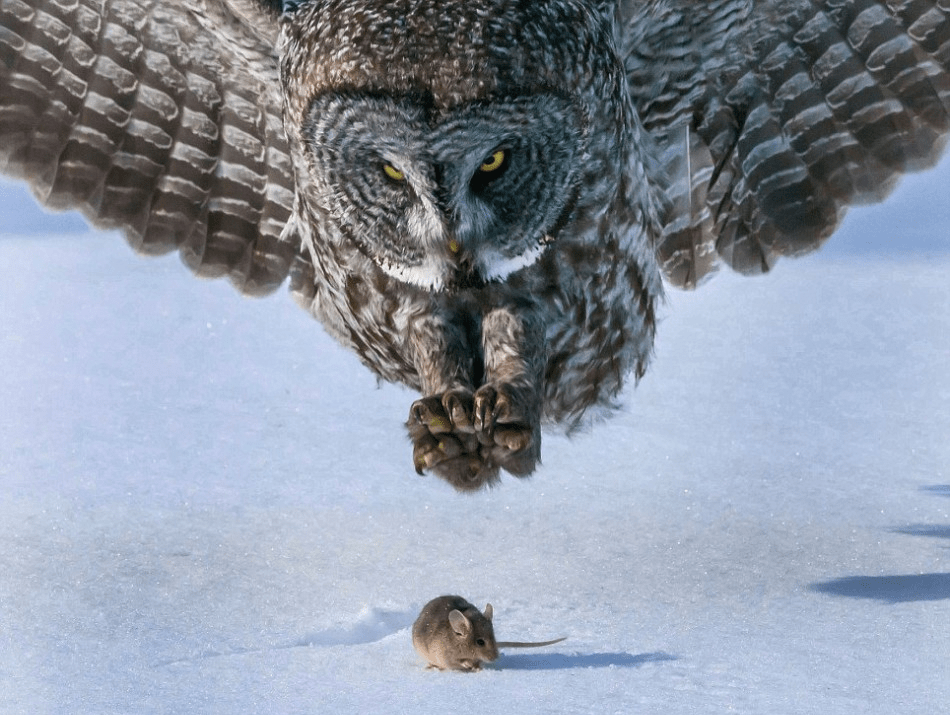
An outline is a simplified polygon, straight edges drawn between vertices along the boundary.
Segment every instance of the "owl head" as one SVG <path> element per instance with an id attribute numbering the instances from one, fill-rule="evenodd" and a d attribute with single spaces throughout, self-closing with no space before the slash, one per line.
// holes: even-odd
<path id="1" fill-rule="evenodd" d="M 369 3 L 346 0 L 311 1 L 284 15 L 281 48 L 287 123 L 297 134 L 298 199 L 320 218 L 322 239 L 349 241 L 391 278 L 428 290 L 451 290 L 496 281 L 536 262 L 570 220 L 580 192 L 582 174 L 590 173 L 591 103 L 602 100 L 592 88 L 610 86 L 604 69 L 611 60 L 595 61 L 609 47 L 601 21 L 578 2 L 435 2 L 423 0 Z"/>

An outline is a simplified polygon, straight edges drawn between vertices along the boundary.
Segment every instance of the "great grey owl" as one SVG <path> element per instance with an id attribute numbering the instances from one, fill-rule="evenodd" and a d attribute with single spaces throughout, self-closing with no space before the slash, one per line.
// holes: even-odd
<path id="1" fill-rule="evenodd" d="M 609 409 L 628 375 L 642 376 L 650 357 L 663 281 L 693 287 L 720 262 L 745 273 L 766 271 L 780 255 L 800 254 L 817 246 L 835 229 L 849 203 L 882 199 L 901 173 L 935 162 L 950 124 L 950 0 L 305 0 L 0 0 L 0 169 L 27 179 L 48 207 L 78 207 L 97 226 L 122 228 L 135 248 L 148 254 L 178 250 L 189 267 L 202 276 L 226 275 L 245 294 L 271 292 L 288 278 L 294 297 L 383 380 L 403 382 L 421 393 L 407 420 L 415 468 L 433 471 L 464 491 L 496 481 L 500 468 L 523 477 L 539 462 L 542 421 L 574 428 L 599 409 Z"/>

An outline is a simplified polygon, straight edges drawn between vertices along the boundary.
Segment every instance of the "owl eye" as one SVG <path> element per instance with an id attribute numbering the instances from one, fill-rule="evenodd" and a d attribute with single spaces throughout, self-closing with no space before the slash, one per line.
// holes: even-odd
<path id="1" fill-rule="evenodd" d="M 509 150 L 505 149 L 498 149 L 486 158 L 481 164 L 470 180 L 470 187 L 474 192 L 479 193 L 485 190 L 498 179 L 499 179 L 505 174 L 509 164 Z"/>
<path id="2" fill-rule="evenodd" d="M 405 179 L 405 173 L 388 163 L 383 165 L 383 172 L 387 178 L 395 182 L 403 182 Z"/>
<path id="3" fill-rule="evenodd" d="M 480 165 L 479 171 L 486 174 L 497 172 L 504 166 L 506 161 L 508 152 L 502 149 L 497 150 Z"/>

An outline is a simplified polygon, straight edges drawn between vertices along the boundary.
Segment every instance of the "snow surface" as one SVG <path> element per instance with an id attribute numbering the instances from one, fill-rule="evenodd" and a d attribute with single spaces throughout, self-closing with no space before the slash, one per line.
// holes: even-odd
<path id="1" fill-rule="evenodd" d="M 0 216 L 67 234 L 0 237 L 0 713 L 42 713 L 945 713 L 950 711 L 950 222 L 950 162 L 938 172 L 915 177 L 884 207 L 857 212 L 827 250 L 751 280 L 722 274 L 695 293 L 672 292 L 663 313 L 654 365 L 617 417 L 575 438 L 545 435 L 543 468 L 533 477 L 473 496 L 458 495 L 437 479 L 416 477 L 402 425 L 413 394 L 376 381 L 283 294 L 259 301 L 241 298 L 226 283 L 194 280 L 174 257 L 145 261 L 114 235 L 70 232 L 23 202 L 22 190 L 3 187 Z M 569 639 L 548 649 L 509 652 L 479 675 L 427 671 L 411 647 L 409 626 L 426 600 L 446 592 L 493 604 L 499 639 Z"/>

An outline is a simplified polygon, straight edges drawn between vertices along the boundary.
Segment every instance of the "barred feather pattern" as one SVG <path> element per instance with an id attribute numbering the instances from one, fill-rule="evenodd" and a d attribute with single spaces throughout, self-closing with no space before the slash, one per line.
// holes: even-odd
<path id="1" fill-rule="evenodd" d="M 276 63 L 261 12 L 246 3 L 203 0 L 190 4 L 145 0 L 133 3 L 116 0 L 1 0 L 0 15 L 0 170 L 29 179 L 38 198 L 52 208 L 79 207 L 96 226 L 123 229 L 131 245 L 143 253 L 156 254 L 178 249 L 186 265 L 203 276 L 228 276 L 241 291 L 251 294 L 269 293 L 290 274 L 300 247 L 280 236 L 293 204 L 293 176 L 282 122 Z M 269 18 L 272 36 L 276 34 L 276 16 Z"/>
<path id="2" fill-rule="evenodd" d="M 650 362 L 663 283 L 693 287 L 722 264 L 747 274 L 765 271 L 780 257 L 811 251 L 832 233 L 850 204 L 883 199 L 900 175 L 935 162 L 950 130 L 950 0 L 302 0 L 0 0 L 0 171 L 23 177 L 46 206 L 80 208 L 96 226 L 121 229 L 135 249 L 151 254 L 175 251 L 200 276 L 226 276 L 245 294 L 266 294 L 288 279 L 294 297 L 378 376 L 419 390 L 407 423 L 416 470 L 431 470 L 463 491 L 493 483 L 501 469 L 524 477 L 540 460 L 541 421 L 573 429 L 611 407 L 631 374 L 639 378 Z"/>
<path id="3" fill-rule="evenodd" d="M 902 173 L 933 165 L 941 152 L 950 124 L 950 4 L 945 0 L 851 0 L 750 2 L 746 0 L 718 0 L 700 4 L 678 0 L 625 3 L 627 31 L 624 53 L 630 88 L 642 120 L 660 147 L 670 211 L 657 242 L 658 259 L 668 280 L 691 288 L 722 263 L 746 274 L 768 270 L 780 256 L 801 254 L 817 247 L 836 229 L 848 205 L 883 200 Z"/>

